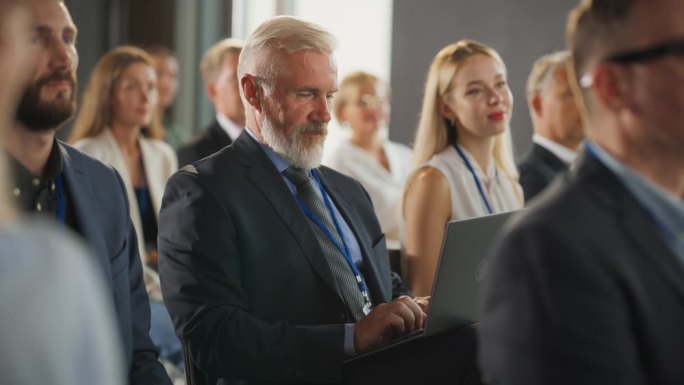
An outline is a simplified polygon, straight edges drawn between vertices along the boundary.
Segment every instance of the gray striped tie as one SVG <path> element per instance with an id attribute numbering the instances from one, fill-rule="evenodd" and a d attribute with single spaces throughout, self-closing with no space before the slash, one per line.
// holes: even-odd
<path id="1" fill-rule="evenodd" d="M 365 316 L 363 309 L 365 301 L 353 272 L 342 253 L 315 222 L 307 216 L 309 223 L 312 228 L 335 279 L 337 285 L 349 310 L 357 321 Z M 310 171 L 290 166 L 282 173 L 297 187 L 297 195 L 300 200 L 318 219 L 330 232 L 335 238 L 339 245 L 343 245 L 339 234 L 322 200 L 315 191 L 315 186 L 310 175 Z"/>

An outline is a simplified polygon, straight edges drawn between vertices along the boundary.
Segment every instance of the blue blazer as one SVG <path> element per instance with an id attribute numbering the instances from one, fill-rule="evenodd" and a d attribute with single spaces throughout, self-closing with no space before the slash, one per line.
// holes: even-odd
<path id="1" fill-rule="evenodd" d="M 142 265 L 138 251 L 136 234 L 131 222 L 125 188 L 121 179 L 115 170 L 63 143 L 58 141 L 64 164 L 64 174 L 70 199 L 73 205 L 79 229 L 85 239 L 104 274 L 105 284 L 111 292 L 124 349 L 130 384 L 172 384 L 162 365 L 157 360 L 157 350 L 149 337 L 150 319 L 149 302 L 142 276 Z"/>

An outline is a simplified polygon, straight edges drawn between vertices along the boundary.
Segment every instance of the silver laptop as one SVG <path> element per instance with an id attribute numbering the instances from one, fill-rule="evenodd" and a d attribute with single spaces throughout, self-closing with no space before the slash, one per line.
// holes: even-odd
<path id="1" fill-rule="evenodd" d="M 487 255 L 494 238 L 504 224 L 516 211 L 503 213 L 457 221 L 452 221 L 447 224 L 446 230 L 431 296 L 430 304 L 424 329 L 393 339 L 386 344 L 370 351 L 350 358 L 348 362 L 388 349 L 415 339 L 438 334 L 445 331 L 474 322 L 478 320 L 478 305 L 480 285 L 487 274 Z"/>

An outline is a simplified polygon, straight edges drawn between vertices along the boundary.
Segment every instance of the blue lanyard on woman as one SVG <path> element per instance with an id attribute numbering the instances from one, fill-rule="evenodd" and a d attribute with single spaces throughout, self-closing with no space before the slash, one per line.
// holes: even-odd
<path id="1" fill-rule="evenodd" d="M 471 174 L 473 178 L 479 193 L 484 203 L 489 214 L 493 214 L 493 211 L 489 202 L 485 194 L 481 184 L 471 164 L 463 152 L 458 146 L 457 144 L 453 144 L 454 148 L 465 164 Z"/>
<path id="2" fill-rule="evenodd" d="M 332 242 L 341 253 L 354 274 L 365 303 L 363 310 L 366 315 L 370 312 L 372 306 L 367 287 L 359 270 L 354 262 L 349 249 L 346 243 L 338 221 L 327 193 L 323 187 L 318 174 L 317 170 L 312 170 L 312 174 L 317 184 L 322 196 L 327 209 L 334 222 L 342 244 L 339 243 L 328 228 L 322 223 L 318 217 L 310 211 L 297 195 L 294 195 L 299 205 L 307 216 L 319 227 Z"/>

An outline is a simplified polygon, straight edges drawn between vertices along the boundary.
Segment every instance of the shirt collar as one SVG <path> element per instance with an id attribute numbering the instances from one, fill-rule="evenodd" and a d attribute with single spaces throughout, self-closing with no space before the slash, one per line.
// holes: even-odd
<path id="1" fill-rule="evenodd" d="M 235 141 L 242 132 L 243 128 L 234 123 L 234 122 L 220 112 L 216 112 L 216 119 L 220 126 L 227 134 L 230 137 L 231 141 Z"/>
<path id="2" fill-rule="evenodd" d="M 55 179 L 64 171 L 63 158 L 57 140 L 53 139 L 52 149 L 49 155 L 42 175 L 35 175 L 32 173 L 13 157 L 9 156 L 9 165 L 13 173 L 13 186 L 10 191 L 17 201 L 18 205 L 23 209 L 32 210 L 36 207 L 38 201 L 46 210 L 48 205 L 44 200 L 48 198 L 44 194 L 52 195 L 55 190 Z"/>
<path id="3" fill-rule="evenodd" d="M 535 133 L 532 138 L 533 142 L 548 150 L 562 161 L 568 165 L 573 163 L 577 156 L 577 152 L 547 138 Z"/>
<path id="4" fill-rule="evenodd" d="M 41 181 L 51 181 L 60 174 L 63 172 L 63 158 L 56 138 L 53 138 L 53 142 L 50 154 L 49 155 L 42 175 L 34 175 L 19 162 L 17 160 L 10 156 L 10 162 L 15 178 L 16 182 L 24 181 L 28 184 L 34 184 L 33 180 L 37 179 Z"/>

